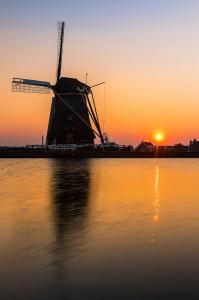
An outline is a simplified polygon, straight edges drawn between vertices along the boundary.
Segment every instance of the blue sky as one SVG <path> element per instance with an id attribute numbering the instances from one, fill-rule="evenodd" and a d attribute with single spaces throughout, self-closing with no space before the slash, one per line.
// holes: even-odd
<path id="1" fill-rule="evenodd" d="M 113 25 L 117 27 L 123 26 L 123 23 L 129 22 L 129 17 L 132 22 L 140 20 L 143 22 L 169 21 L 174 22 L 179 17 L 185 20 L 194 17 L 197 13 L 197 9 L 199 5 L 198 0 L 169 0 L 165 1 L 159 0 L 123 0 L 106 0 L 99 1 L 95 0 L 75 0 L 71 1 L 65 0 L 54 1 L 50 0 L 31 1 L 19 0 L 15 1 L 13 0 L 1 1 L 0 6 L 1 23 L 2 25 L 6 24 L 7 26 L 16 24 L 28 26 L 34 24 L 36 27 L 40 25 L 47 26 L 47 24 L 52 24 L 55 20 L 60 19 L 68 20 L 75 28 L 81 25 L 94 27 L 102 26 L 102 28 L 108 25 Z"/>

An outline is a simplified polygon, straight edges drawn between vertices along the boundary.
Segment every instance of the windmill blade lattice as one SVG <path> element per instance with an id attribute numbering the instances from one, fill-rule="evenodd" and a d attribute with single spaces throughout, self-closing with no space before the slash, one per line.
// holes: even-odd
<path id="1" fill-rule="evenodd" d="M 58 34 L 57 51 L 57 75 L 56 73 L 57 81 L 58 81 L 61 75 L 62 60 L 63 48 L 64 38 L 64 34 L 65 22 L 61 21 L 58 21 L 57 24 Z"/>
<path id="2" fill-rule="evenodd" d="M 17 78 L 14 78 L 12 82 L 12 91 L 14 92 L 33 93 L 47 94 L 51 92 L 50 91 L 51 86 L 49 82 L 33 80 Z"/>

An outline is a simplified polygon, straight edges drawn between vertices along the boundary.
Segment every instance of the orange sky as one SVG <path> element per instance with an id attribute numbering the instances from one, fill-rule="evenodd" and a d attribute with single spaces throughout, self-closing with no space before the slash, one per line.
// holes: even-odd
<path id="1" fill-rule="evenodd" d="M 93 6 L 89 12 L 85 9 L 83 16 L 79 16 L 70 4 L 68 15 L 60 11 L 67 5 L 62 2 L 52 19 L 53 5 L 49 5 L 50 15 L 46 15 L 44 19 L 38 17 L 38 22 L 34 24 L 36 13 L 37 3 L 29 18 L 21 19 L 19 11 L 9 10 L 10 7 L 4 7 L 6 17 L 2 21 L 4 26 L 0 30 L 2 45 L 0 63 L 1 67 L 0 74 L 1 81 L 0 140 L 0 145 L 19 145 L 41 142 L 41 135 L 46 133 L 51 101 L 51 95 L 38 95 L 11 93 L 11 77 L 29 78 L 54 82 L 55 78 L 56 54 L 56 21 L 60 19 L 69 20 L 66 28 L 63 64 L 63 76 L 75 77 L 84 81 L 86 71 L 89 75 L 88 79 L 89 85 L 106 80 L 105 97 L 103 85 L 95 89 L 96 100 L 102 125 L 105 118 L 105 130 L 111 138 L 119 143 L 136 144 L 142 139 L 147 140 L 153 140 L 154 132 L 161 131 L 165 136 L 164 144 L 182 142 L 187 144 L 191 138 L 199 138 L 199 124 L 198 120 L 199 106 L 199 6 L 194 0 L 190 1 L 188 7 L 185 1 L 168 1 L 167 7 L 158 6 L 157 1 L 152 0 L 153 6 L 148 6 L 146 0 L 142 0 L 142 6 L 137 5 L 133 2 L 127 1 L 118 18 L 120 6 L 111 0 L 107 9 L 102 5 L 97 13 Z M 91 25 L 88 18 L 92 14 Z M 23 4 L 22 0 L 18 4 Z"/>

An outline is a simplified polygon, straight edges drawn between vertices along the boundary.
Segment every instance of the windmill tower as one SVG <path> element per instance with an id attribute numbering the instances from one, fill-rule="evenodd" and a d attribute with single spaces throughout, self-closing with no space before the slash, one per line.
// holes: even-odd
<path id="1" fill-rule="evenodd" d="M 92 87 L 90 87 L 86 84 L 74 78 L 61 77 L 62 61 L 64 37 L 65 22 L 58 22 L 58 37 L 57 60 L 56 82 L 53 86 L 50 82 L 26 79 L 18 78 L 13 78 L 12 85 L 12 90 L 15 92 L 44 93 L 49 93 L 50 89 L 54 94 L 52 101 L 47 134 L 46 141 L 46 145 L 59 144 L 94 144 L 95 137 L 98 136 L 103 144 L 104 141 L 100 126 L 94 98 L 92 91 Z M 91 119 L 95 128 L 94 130 L 91 125 Z"/>

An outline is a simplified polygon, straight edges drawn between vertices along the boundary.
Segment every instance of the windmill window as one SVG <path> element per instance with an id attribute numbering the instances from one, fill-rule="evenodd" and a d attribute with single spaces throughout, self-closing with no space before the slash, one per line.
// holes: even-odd
<path id="1" fill-rule="evenodd" d="M 67 140 L 67 144 L 73 144 L 74 143 L 73 134 L 67 134 L 66 136 Z"/>
<path id="2" fill-rule="evenodd" d="M 71 122 L 72 118 L 72 115 L 69 115 L 68 117 L 68 121 L 69 119 Z"/>
<path id="3" fill-rule="evenodd" d="M 71 129 L 73 130 L 71 131 L 73 131 L 77 130 L 76 129 L 75 125 L 74 127 L 73 125 Z"/>
<path id="4" fill-rule="evenodd" d="M 68 129 L 68 127 L 65 127 L 64 130 L 67 131 Z"/>

